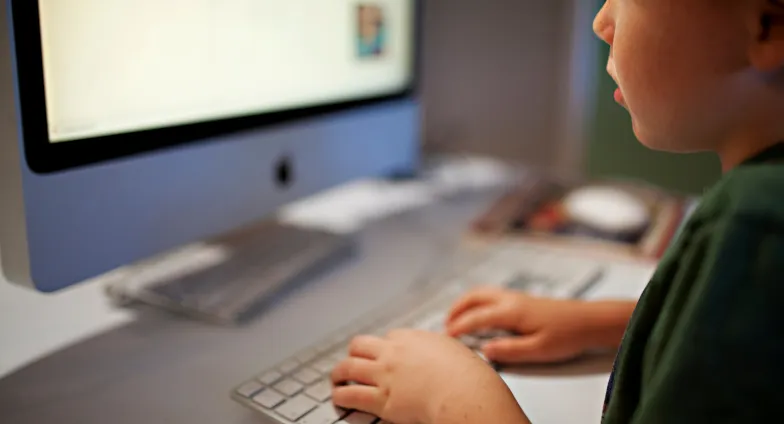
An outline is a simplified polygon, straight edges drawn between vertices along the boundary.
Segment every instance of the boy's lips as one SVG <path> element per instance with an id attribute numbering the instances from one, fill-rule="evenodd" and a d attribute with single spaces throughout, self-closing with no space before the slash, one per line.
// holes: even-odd
<path id="1" fill-rule="evenodd" d="M 614 98 L 616 102 L 623 106 L 626 106 L 624 97 L 622 92 L 620 88 L 617 88 L 614 93 Z"/>

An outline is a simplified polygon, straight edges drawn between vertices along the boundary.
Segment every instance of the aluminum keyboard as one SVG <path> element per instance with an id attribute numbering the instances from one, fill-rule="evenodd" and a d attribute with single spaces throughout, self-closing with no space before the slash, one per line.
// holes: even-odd
<path id="1" fill-rule="evenodd" d="M 383 335 L 393 328 L 413 328 L 442 333 L 448 308 L 467 290 L 476 285 L 496 285 L 524 291 L 537 295 L 561 298 L 578 298 L 603 276 L 604 265 L 595 260 L 567 254 L 562 251 L 523 243 L 505 243 L 491 250 L 464 269 L 457 270 L 449 277 L 407 294 L 371 316 L 364 317 L 280 363 L 253 375 L 230 392 L 235 401 L 260 413 L 267 423 L 292 424 L 383 424 L 378 418 L 364 413 L 334 407 L 331 401 L 331 383 L 329 377 L 334 366 L 346 356 L 348 343 L 355 336 L 361 334 Z M 493 331 L 462 337 L 461 341 L 477 352 L 485 340 L 507 334 Z"/>

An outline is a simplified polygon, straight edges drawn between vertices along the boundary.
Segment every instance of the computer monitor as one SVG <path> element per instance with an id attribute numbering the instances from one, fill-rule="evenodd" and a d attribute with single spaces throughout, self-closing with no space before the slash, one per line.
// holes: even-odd
<path id="1" fill-rule="evenodd" d="M 8 0 L 0 15 L 0 98 L 2 113 L 0 148 L 0 255 L 6 279 L 49 293 L 163 251 L 252 223 L 295 199 L 355 178 L 415 170 L 419 147 L 419 104 L 416 94 L 417 73 L 418 3 L 414 0 L 67 0 Z"/>

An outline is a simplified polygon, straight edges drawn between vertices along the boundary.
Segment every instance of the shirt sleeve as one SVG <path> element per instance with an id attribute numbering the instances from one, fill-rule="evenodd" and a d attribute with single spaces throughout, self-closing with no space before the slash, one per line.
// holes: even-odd
<path id="1" fill-rule="evenodd" d="M 682 266 L 675 276 L 670 293 L 645 351 L 639 403 L 632 420 L 633 424 L 720 423 L 761 423 L 784 422 L 784 325 L 784 223 L 754 218 L 732 218 L 720 223 L 708 232 L 696 234 L 693 242 L 684 250 Z"/>

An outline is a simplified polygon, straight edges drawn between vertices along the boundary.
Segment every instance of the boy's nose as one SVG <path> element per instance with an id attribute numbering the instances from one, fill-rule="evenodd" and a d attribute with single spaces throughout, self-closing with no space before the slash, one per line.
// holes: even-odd
<path id="1" fill-rule="evenodd" d="M 611 19 L 609 2 L 607 0 L 594 20 L 593 29 L 597 36 L 605 42 L 612 46 L 614 34 L 614 24 Z"/>

